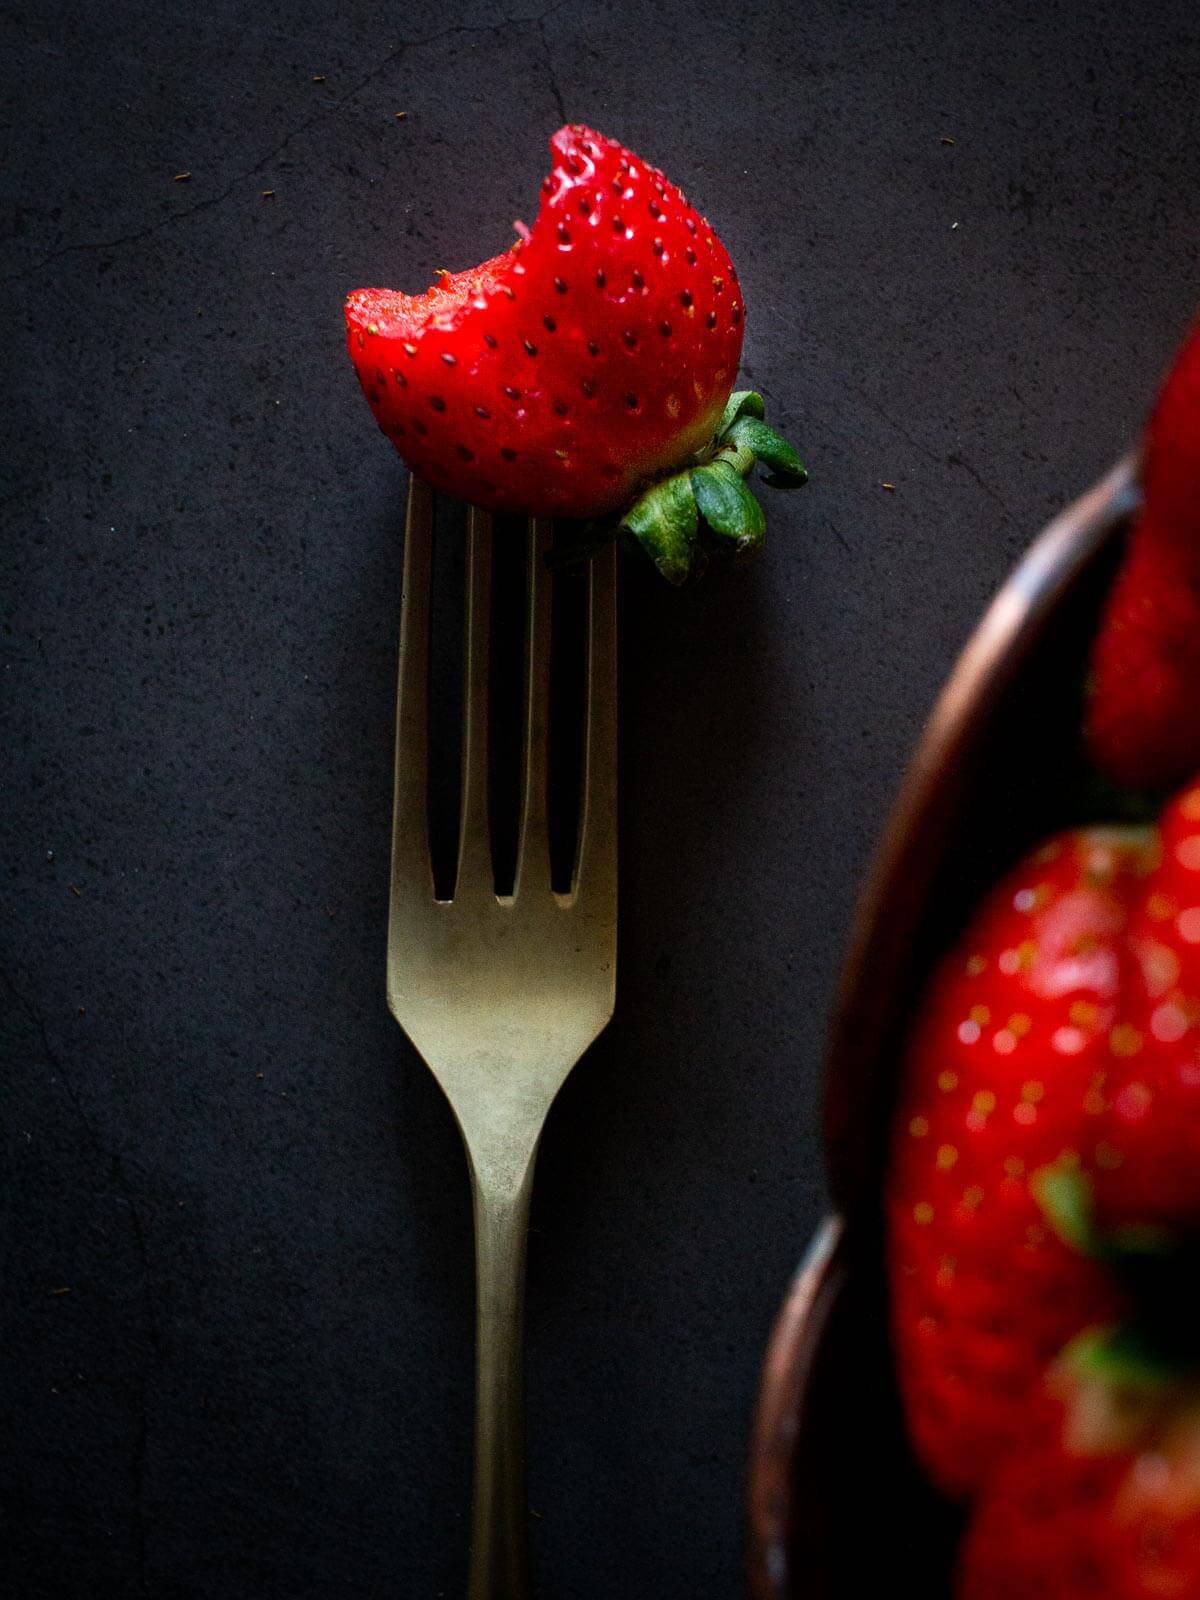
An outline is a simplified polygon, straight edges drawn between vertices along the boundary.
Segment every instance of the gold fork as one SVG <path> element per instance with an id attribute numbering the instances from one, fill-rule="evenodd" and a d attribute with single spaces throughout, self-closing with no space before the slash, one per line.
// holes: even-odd
<path id="1" fill-rule="evenodd" d="M 552 574 L 546 563 L 552 527 L 534 520 L 528 526 L 523 753 L 517 871 L 511 896 L 495 893 L 488 812 L 488 685 L 492 530 L 490 516 L 472 507 L 468 519 L 461 817 L 456 886 L 450 902 L 435 899 L 427 826 L 429 616 L 434 495 L 414 476 L 409 491 L 402 599 L 388 960 L 389 1008 L 445 1091 L 463 1136 L 472 1184 L 476 1243 L 476 1415 L 468 1600 L 524 1600 L 529 1591 L 523 1452 L 522 1315 L 526 1237 L 536 1151 L 549 1107 L 574 1064 L 609 1021 L 614 1008 L 616 945 L 616 567 L 613 547 L 593 557 L 589 569 L 582 800 L 572 885 L 565 895 L 552 889 L 547 820 L 547 772 Z"/>

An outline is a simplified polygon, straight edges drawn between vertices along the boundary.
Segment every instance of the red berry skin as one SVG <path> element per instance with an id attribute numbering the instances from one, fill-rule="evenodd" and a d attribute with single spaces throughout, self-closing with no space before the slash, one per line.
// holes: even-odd
<path id="1" fill-rule="evenodd" d="M 560 129 L 550 142 L 554 161 L 529 238 L 475 269 L 447 276 L 417 297 L 383 289 L 357 289 L 345 302 L 350 356 L 380 426 L 410 467 L 438 490 L 496 511 L 567 517 L 595 516 L 622 506 L 644 482 L 687 461 L 711 440 L 737 374 L 744 332 L 744 304 L 735 268 L 712 229 L 663 175 L 614 141 L 577 124 Z"/>
<path id="2" fill-rule="evenodd" d="M 1049 1385 L 1035 1394 L 1023 1419 L 1021 1435 L 991 1477 L 975 1511 L 960 1554 L 955 1600 L 1193 1600 L 1200 1595 L 1200 1418 L 1194 1392 L 1171 1412 L 1117 1425 L 1131 1435 L 1127 1443 L 1088 1437 L 1089 1423 L 1070 1402 Z"/>
<path id="3" fill-rule="evenodd" d="M 1132 534 L 1127 557 L 1114 583 L 1092 654 L 1092 691 L 1087 704 L 1087 739 L 1094 762 L 1118 782 L 1130 787 L 1163 788 L 1200 766 L 1200 575 L 1190 554 L 1180 548 L 1175 529 L 1162 526 L 1163 513 L 1146 509 Z M 1200 501 L 1200 468 L 1195 493 Z"/>
<path id="4" fill-rule="evenodd" d="M 1165 537 L 1173 538 L 1188 559 L 1193 572 L 1200 570 L 1200 375 L 1200 319 L 1192 327 L 1173 363 L 1148 422 L 1145 444 L 1145 457 L 1142 474 L 1145 502 L 1161 524 Z"/>
<path id="5" fill-rule="evenodd" d="M 1135 966 L 1125 941 L 1127 893 L 1154 861 L 1154 837 L 1147 830 L 1087 829 L 1054 838 L 1031 855 L 983 901 L 966 932 L 933 977 L 910 1038 L 894 1132 L 886 1205 L 893 1341 L 899 1385 L 914 1449 L 933 1482 L 952 1498 L 970 1498 L 1019 1425 L 1024 1401 L 1049 1360 L 1082 1327 L 1117 1314 L 1119 1293 L 1098 1265 L 1069 1249 L 1049 1227 L 1029 1183 L 1036 1171 L 1056 1161 L 1082 1162 L 1105 1102 L 1101 1092 L 1110 1060 L 1109 1037 Z"/>
<path id="6" fill-rule="evenodd" d="M 1131 912 L 1129 942 L 1139 968 L 1139 980 L 1132 990 L 1121 1022 L 1112 1035 L 1114 1057 L 1091 1167 L 1097 1221 L 1104 1227 L 1127 1225 L 1161 1227 L 1177 1233 L 1200 1234 L 1200 779 L 1178 795 L 1164 811 L 1159 827 L 1161 864 L 1138 890 Z"/>
<path id="7" fill-rule="evenodd" d="M 1144 507 L 1131 533 L 1125 561 L 1112 590 L 1094 647 L 1086 729 L 1089 748 L 1098 766 L 1119 782 L 1134 787 L 1165 787 L 1190 775 L 1200 764 L 1200 327 L 1198 323 L 1184 344 L 1162 390 L 1147 427 L 1143 468 Z"/>

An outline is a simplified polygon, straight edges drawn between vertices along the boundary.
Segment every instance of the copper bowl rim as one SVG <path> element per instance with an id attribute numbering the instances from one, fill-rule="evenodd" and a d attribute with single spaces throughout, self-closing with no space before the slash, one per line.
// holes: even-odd
<path id="1" fill-rule="evenodd" d="M 821 1222 L 791 1283 L 772 1331 L 765 1360 L 751 1441 L 751 1471 L 748 1487 L 748 1515 L 750 1539 L 750 1591 L 755 1600 L 780 1600 L 787 1580 L 792 1468 L 800 1424 L 801 1402 L 823 1320 L 816 1315 L 821 1295 L 838 1286 L 832 1272 L 846 1225 L 840 1216 L 830 1215 Z"/>

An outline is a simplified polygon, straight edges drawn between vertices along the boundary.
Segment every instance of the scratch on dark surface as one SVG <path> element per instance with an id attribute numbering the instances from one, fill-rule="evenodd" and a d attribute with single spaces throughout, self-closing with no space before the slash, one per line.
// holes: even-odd
<path id="1" fill-rule="evenodd" d="M 934 449 L 911 433 L 900 423 L 892 417 L 861 389 L 847 384 L 847 391 L 887 426 L 891 429 L 918 454 L 924 456 L 927 460 L 940 466 L 946 464 Z"/>
<path id="2" fill-rule="evenodd" d="M 161 1335 L 153 1299 L 147 1239 L 140 1210 L 119 1153 L 106 1147 L 88 1114 L 64 1058 L 51 1039 L 45 1019 L 38 1007 L 14 985 L 10 974 L 0 973 L 0 978 L 10 998 L 26 1014 L 39 1042 L 44 1056 L 76 1114 L 93 1153 L 108 1164 L 110 1180 L 117 1198 L 129 1214 L 132 1236 L 142 1275 L 141 1317 L 148 1350 L 137 1377 L 135 1428 L 131 1466 L 133 1493 L 135 1559 L 140 1594 L 150 1594 L 147 1558 L 148 1534 L 146 1500 L 149 1430 L 148 1418 L 151 1375 L 162 1354 Z"/>
<path id="3" fill-rule="evenodd" d="M 965 471 L 983 491 L 999 508 L 1007 521 L 1014 521 L 1012 514 L 1000 493 L 980 475 L 976 468 L 959 453 L 955 452 L 946 457 L 947 464 L 958 467 Z"/>
<path id="4" fill-rule="evenodd" d="M 1029 410 L 1029 404 L 1024 395 L 1010 382 L 1006 386 L 1025 412 Z"/>
<path id="5" fill-rule="evenodd" d="M 30 266 L 4 277 L 1 282 L 14 282 L 36 275 L 55 262 L 71 254 L 117 249 L 135 243 L 220 205 L 243 183 L 258 175 L 282 154 L 296 139 L 321 122 L 336 116 L 395 63 L 412 51 L 429 47 L 452 37 L 470 34 L 499 32 L 505 29 L 529 26 L 537 27 L 545 45 L 544 23 L 566 4 L 568 0 L 557 0 L 556 4 L 538 14 L 505 18 L 485 24 L 458 24 L 430 35 L 401 42 L 333 104 L 319 109 L 286 134 L 268 151 L 230 181 L 219 193 L 131 233 L 104 240 L 84 241 L 62 247 Z M 566 116 L 547 47 L 545 51 L 552 92 L 565 122 Z"/>
<path id="6" fill-rule="evenodd" d="M 552 12 L 548 12 L 537 19 L 537 24 L 549 85 L 561 123 L 565 125 L 569 120 L 563 95 L 556 75 L 545 24 Z"/>
<path id="7" fill-rule="evenodd" d="M 835 522 L 829 518 L 825 518 L 826 525 L 836 540 L 842 548 L 849 556 L 852 552 L 850 545 Z"/>
<path id="8" fill-rule="evenodd" d="M 943 457 L 934 448 L 911 433 L 905 426 L 890 415 L 864 390 L 837 375 L 844 391 L 853 397 L 895 433 L 919 455 L 940 468 L 947 465 L 958 467 L 967 473 L 999 509 L 1007 522 L 1013 523 L 1016 519 L 1000 492 L 981 475 L 958 451 Z M 816 365 L 823 366 L 827 372 L 833 369 L 818 358 L 811 358 Z"/>

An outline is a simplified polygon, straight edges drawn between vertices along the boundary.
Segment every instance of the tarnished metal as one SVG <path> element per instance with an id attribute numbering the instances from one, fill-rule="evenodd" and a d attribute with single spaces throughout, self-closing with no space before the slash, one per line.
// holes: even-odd
<path id="1" fill-rule="evenodd" d="M 390 1009 L 443 1088 L 463 1135 L 473 1192 L 477 1270 L 476 1419 L 469 1600 L 524 1600 L 529 1593 L 523 1453 L 522 1316 L 525 1246 L 536 1152 L 549 1107 L 574 1064 L 610 1020 L 615 1000 L 617 885 L 616 555 L 611 546 L 593 557 L 589 569 L 581 814 L 573 882 L 565 894 L 553 890 L 547 824 L 547 782 L 552 572 L 546 562 L 551 525 L 531 521 L 528 536 L 522 783 L 516 877 L 511 896 L 495 893 L 488 812 L 488 686 L 492 527 L 486 512 L 469 512 L 460 839 L 453 900 L 435 899 L 427 826 L 428 670 L 433 495 L 415 478 L 409 496 L 402 604 L 387 985 Z"/>

